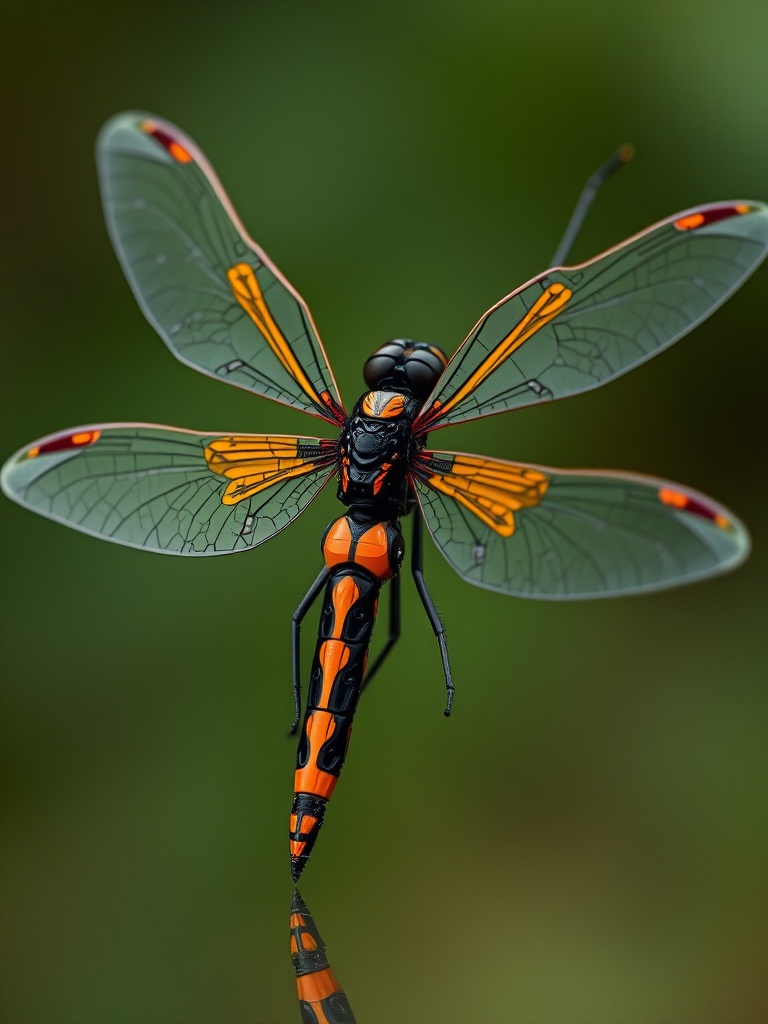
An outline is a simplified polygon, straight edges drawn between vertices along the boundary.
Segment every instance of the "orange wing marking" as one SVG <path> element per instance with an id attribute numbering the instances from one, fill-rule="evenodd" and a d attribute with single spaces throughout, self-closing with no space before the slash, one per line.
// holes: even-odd
<path id="1" fill-rule="evenodd" d="M 152 121 L 144 121 L 139 126 L 141 130 L 155 138 L 178 163 L 189 163 L 193 161 L 193 157 L 185 147 L 173 136 Z"/>
<path id="2" fill-rule="evenodd" d="M 457 500 L 501 536 L 508 537 L 514 533 L 515 527 L 514 513 L 540 504 L 548 487 L 548 477 L 539 471 L 502 462 L 472 456 L 458 455 L 454 457 L 450 471 L 444 474 L 436 473 L 427 478 L 427 483 L 435 489 Z"/>
<path id="3" fill-rule="evenodd" d="M 79 431 L 72 433 L 60 435 L 31 448 L 20 458 L 34 459 L 42 454 L 49 454 L 60 451 L 87 446 L 96 443 L 103 433 L 99 429 L 88 431 Z"/>
<path id="4" fill-rule="evenodd" d="M 722 220 L 731 218 L 736 215 L 744 215 L 750 212 L 752 208 L 748 204 L 740 203 L 732 205 L 711 206 L 699 211 L 684 216 L 674 221 L 675 228 L 682 231 L 690 231 Z"/>
<path id="5" fill-rule="evenodd" d="M 298 439 L 271 437 L 243 437 L 231 436 L 216 439 L 205 448 L 205 460 L 212 473 L 229 478 L 230 482 L 222 496 L 222 504 L 233 505 L 281 481 L 309 473 L 317 468 L 317 463 L 298 455 Z"/>
<path id="6" fill-rule="evenodd" d="M 725 530 L 732 528 L 729 520 L 715 509 L 688 495 L 669 487 L 661 487 L 658 492 L 659 501 L 670 507 L 709 519 L 719 528 Z"/>
<path id="7" fill-rule="evenodd" d="M 704 224 L 705 220 L 704 216 L 700 213 L 696 213 L 679 219 L 675 222 L 675 226 L 680 230 L 692 230 Z"/>
<path id="8" fill-rule="evenodd" d="M 297 383 L 305 394 L 320 408 L 327 409 L 329 404 L 317 393 L 297 359 L 285 337 L 275 322 L 264 299 L 262 291 L 252 268 L 248 263 L 239 263 L 228 270 L 227 276 L 236 299 L 254 323 L 284 368 Z"/>
<path id="9" fill-rule="evenodd" d="M 473 390 L 487 379 L 497 368 L 505 360 L 534 334 L 562 312 L 572 296 L 572 291 L 561 283 L 556 282 L 546 288 L 525 316 L 488 355 L 459 389 L 441 405 L 435 405 L 435 412 L 443 416 L 468 396 Z"/>

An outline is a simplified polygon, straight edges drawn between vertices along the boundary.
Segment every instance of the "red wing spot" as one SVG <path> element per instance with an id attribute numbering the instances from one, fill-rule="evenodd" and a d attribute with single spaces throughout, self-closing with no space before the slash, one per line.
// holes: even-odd
<path id="1" fill-rule="evenodd" d="M 29 450 L 26 457 L 33 458 L 43 454 L 83 447 L 95 443 L 101 436 L 101 430 L 79 431 L 59 436 Z"/>
<path id="2" fill-rule="evenodd" d="M 713 522 L 722 529 L 728 528 L 730 522 L 717 511 L 694 498 L 671 488 L 661 488 L 658 493 L 659 500 L 664 504 L 688 513 L 700 516 Z"/>
<path id="3" fill-rule="evenodd" d="M 184 146 L 169 133 L 151 121 L 145 121 L 140 126 L 141 130 L 150 135 L 178 162 L 183 163 L 188 163 L 193 161 L 193 157 Z"/>
<path id="4" fill-rule="evenodd" d="M 722 220 L 749 213 L 751 208 L 746 204 L 737 204 L 712 207 L 695 212 L 679 219 L 674 222 L 674 226 L 680 230 L 693 230 Z"/>

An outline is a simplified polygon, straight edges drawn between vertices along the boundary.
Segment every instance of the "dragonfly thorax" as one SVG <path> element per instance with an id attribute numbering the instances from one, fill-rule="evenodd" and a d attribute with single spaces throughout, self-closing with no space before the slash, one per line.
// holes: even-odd
<path id="1" fill-rule="evenodd" d="M 402 513 L 407 489 L 406 474 L 414 446 L 412 423 L 421 405 L 421 400 L 406 392 L 393 390 L 378 390 L 366 393 L 359 399 L 342 432 L 340 443 L 340 480 L 338 496 L 346 505 L 380 515 L 384 519 L 395 518 Z"/>

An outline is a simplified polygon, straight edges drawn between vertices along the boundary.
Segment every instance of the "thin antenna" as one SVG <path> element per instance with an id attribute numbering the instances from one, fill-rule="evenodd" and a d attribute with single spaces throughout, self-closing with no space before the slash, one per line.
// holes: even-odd
<path id="1" fill-rule="evenodd" d="M 623 145 L 601 166 L 591 175 L 583 189 L 562 239 L 550 263 L 551 267 L 562 266 L 567 258 L 600 186 L 618 169 L 633 158 L 635 154 L 635 147 L 628 143 Z"/>

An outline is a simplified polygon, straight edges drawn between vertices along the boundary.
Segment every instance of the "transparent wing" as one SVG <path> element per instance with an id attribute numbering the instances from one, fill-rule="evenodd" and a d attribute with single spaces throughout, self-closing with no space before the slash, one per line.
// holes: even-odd
<path id="1" fill-rule="evenodd" d="M 250 549 L 272 537 L 296 518 L 335 471 L 336 442 L 312 437 L 207 434 L 168 427 L 142 424 L 109 424 L 84 427 L 48 436 L 17 452 L 3 467 L 0 482 L 6 495 L 27 508 L 82 531 L 128 546 L 181 555 L 210 555 Z"/>
<path id="2" fill-rule="evenodd" d="M 621 375 L 673 343 L 713 312 L 763 260 L 768 250 L 768 206 L 753 201 L 714 204 L 698 207 L 667 219 L 588 262 L 572 268 L 553 268 L 512 293 L 486 313 L 454 355 L 415 424 L 417 432 L 589 390 Z"/>
<path id="3" fill-rule="evenodd" d="M 306 304 L 244 229 L 207 160 L 192 140 L 172 124 L 148 114 L 124 113 L 107 122 L 97 142 L 97 160 L 104 208 L 112 243 L 140 306 L 169 348 L 182 361 L 211 376 L 303 410 L 340 425 L 345 418 L 333 376 Z"/>
<path id="4" fill-rule="evenodd" d="M 412 481 L 432 537 L 452 567 L 468 582 L 507 594 L 546 599 L 577 599 L 652 591 L 706 577 L 732 569 L 746 558 L 750 544 L 746 528 L 732 513 L 706 496 L 668 481 L 624 473 L 563 471 L 450 452 L 423 452 L 414 466 Z"/>

